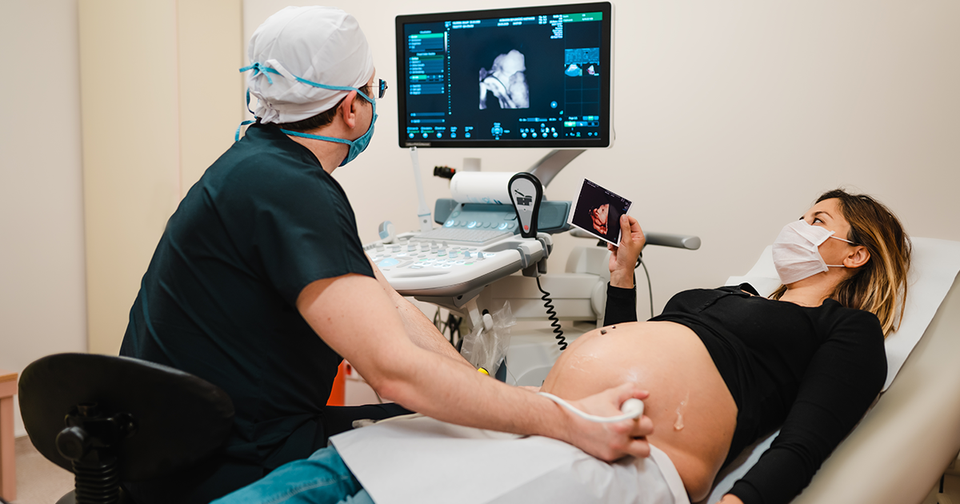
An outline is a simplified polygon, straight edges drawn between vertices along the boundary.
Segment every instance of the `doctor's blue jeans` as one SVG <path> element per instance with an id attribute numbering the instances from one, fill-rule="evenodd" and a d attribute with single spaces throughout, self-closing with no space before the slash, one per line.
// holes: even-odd
<path id="1" fill-rule="evenodd" d="M 280 466 L 262 479 L 212 502 L 212 504 L 374 504 L 370 497 L 344 463 L 338 452 L 332 446 L 315 451 L 308 459 L 294 461 Z"/>

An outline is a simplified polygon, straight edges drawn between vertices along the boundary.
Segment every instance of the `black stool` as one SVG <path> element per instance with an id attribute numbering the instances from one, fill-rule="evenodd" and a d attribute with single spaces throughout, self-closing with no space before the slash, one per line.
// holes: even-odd
<path id="1" fill-rule="evenodd" d="M 223 390 L 193 375 L 168 367 L 132 358 L 73 353 L 51 355 L 33 362 L 23 371 L 19 384 L 19 400 L 23 422 L 33 444 L 44 457 L 76 475 L 76 489 L 59 500 L 58 504 L 120 504 L 132 501 L 120 489 L 120 481 L 144 481 L 162 477 L 196 464 L 219 448 L 231 430 L 234 411 L 232 401 Z"/>

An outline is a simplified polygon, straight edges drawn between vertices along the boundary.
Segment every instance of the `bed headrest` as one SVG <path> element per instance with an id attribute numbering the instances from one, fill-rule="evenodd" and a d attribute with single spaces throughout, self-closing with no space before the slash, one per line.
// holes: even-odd
<path id="1" fill-rule="evenodd" d="M 908 356 L 922 336 L 960 271 L 960 242 L 928 238 L 912 238 L 913 252 L 911 268 L 908 274 L 908 296 L 900 328 L 888 336 L 885 343 L 888 363 L 888 374 L 883 390 L 889 387 Z M 748 282 L 756 288 L 761 295 L 767 296 L 779 287 L 780 281 L 773 264 L 771 250 L 768 245 L 747 275 L 730 277 L 727 281 L 728 286 Z"/>

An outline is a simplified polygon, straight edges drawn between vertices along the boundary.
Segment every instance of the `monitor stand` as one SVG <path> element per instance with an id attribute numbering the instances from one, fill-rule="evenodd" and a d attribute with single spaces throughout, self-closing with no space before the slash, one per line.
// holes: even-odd
<path id="1" fill-rule="evenodd" d="M 431 213 L 425 199 L 418 158 L 417 147 L 410 147 L 410 152 L 416 187 L 418 195 L 418 219 L 421 233 L 425 233 L 433 229 L 433 225 L 431 221 Z"/>
<path id="2" fill-rule="evenodd" d="M 572 149 L 566 150 L 555 149 L 542 158 L 535 164 L 525 171 L 536 176 L 544 187 L 548 186 L 554 177 L 570 162 L 586 150 L 584 149 Z"/>

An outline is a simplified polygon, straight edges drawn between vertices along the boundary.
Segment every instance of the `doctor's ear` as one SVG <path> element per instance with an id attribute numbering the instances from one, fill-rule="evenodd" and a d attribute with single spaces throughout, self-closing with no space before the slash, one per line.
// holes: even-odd
<path id="1" fill-rule="evenodd" d="M 846 268 L 851 269 L 862 267 L 870 260 L 871 255 L 868 249 L 861 245 L 857 245 L 852 252 L 847 255 L 843 262 Z"/>
<path id="2" fill-rule="evenodd" d="M 358 110 L 361 100 L 356 91 L 351 91 L 340 103 L 338 107 L 339 111 L 338 112 L 344 122 L 348 127 L 352 128 L 356 126 Z"/>

